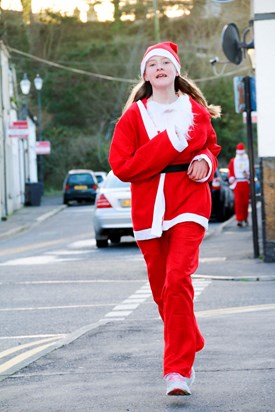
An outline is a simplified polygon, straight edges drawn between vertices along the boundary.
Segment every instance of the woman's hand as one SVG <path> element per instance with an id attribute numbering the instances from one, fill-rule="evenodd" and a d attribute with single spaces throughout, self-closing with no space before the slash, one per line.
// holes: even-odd
<path id="1" fill-rule="evenodd" d="M 196 160 L 192 162 L 188 169 L 187 174 L 190 179 L 194 181 L 198 181 L 205 178 L 207 175 L 209 171 L 209 167 L 207 163 L 204 159 L 200 159 L 202 160 Z"/>

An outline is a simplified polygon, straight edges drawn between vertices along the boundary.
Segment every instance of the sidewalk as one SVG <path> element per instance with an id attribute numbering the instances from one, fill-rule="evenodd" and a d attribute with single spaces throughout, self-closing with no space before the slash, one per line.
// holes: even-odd
<path id="1" fill-rule="evenodd" d="M 6 221 L 0 222 L 0 240 L 16 234 L 28 229 L 33 226 L 36 225 L 52 216 L 67 207 L 62 204 L 62 196 L 43 196 L 41 202 L 41 206 L 26 206 L 14 212 L 14 214 L 8 217 Z"/>

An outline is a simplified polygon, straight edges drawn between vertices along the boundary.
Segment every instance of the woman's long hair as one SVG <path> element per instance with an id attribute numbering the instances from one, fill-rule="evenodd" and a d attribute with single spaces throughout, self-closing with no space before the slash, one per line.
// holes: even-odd
<path id="1" fill-rule="evenodd" d="M 175 79 L 175 92 L 177 93 L 181 92 L 190 96 L 196 101 L 207 109 L 209 113 L 212 118 L 217 118 L 221 116 L 221 107 L 214 105 L 208 105 L 208 104 L 203 94 L 196 84 L 192 80 L 187 77 L 181 76 L 177 76 Z M 146 98 L 149 98 L 152 94 L 152 88 L 151 83 L 147 81 L 142 80 L 135 86 L 134 86 L 126 103 L 123 109 L 123 114 L 133 102 Z"/>

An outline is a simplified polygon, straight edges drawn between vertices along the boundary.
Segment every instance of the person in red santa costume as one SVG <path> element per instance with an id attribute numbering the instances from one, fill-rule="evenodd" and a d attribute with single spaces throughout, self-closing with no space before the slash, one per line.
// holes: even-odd
<path id="1" fill-rule="evenodd" d="M 248 226 L 248 212 L 250 192 L 249 167 L 249 161 L 247 153 L 246 155 L 245 147 L 244 143 L 239 143 L 236 147 L 236 156 L 230 160 L 228 167 L 229 171 L 228 177 L 229 177 L 230 188 L 234 191 L 234 200 L 235 214 L 238 227 Z"/>
<path id="2" fill-rule="evenodd" d="M 132 217 L 135 238 L 146 262 L 149 281 L 153 296 L 164 324 L 164 361 L 163 372 L 167 387 L 166 395 L 191 395 L 190 387 L 194 380 L 195 374 L 193 366 L 196 352 L 204 348 L 204 339 L 199 330 L 194 313 L 194 293 L 191 276 L 197 270 L 199 257 L 199 248 L 207 228 L 211 210 L 211 195 L 208 182 L 213 179 L 213 175 L 217 166 L 217 157 L 221 148 L 217 143 L 215 132 L 211 124 L 211 117 L 220 117 L 220 107 L 208 105 L 202 93 L 192 81 L 180 75 L 181 66 L 176 43 L 164 42 L 148 47 L 141 61 L 141 81 L 134 87 L 121 116 L 116 125 L 110 149 L 109 161 L 115 175 L 123 181 L 131 181 L 132 205 Z"/>

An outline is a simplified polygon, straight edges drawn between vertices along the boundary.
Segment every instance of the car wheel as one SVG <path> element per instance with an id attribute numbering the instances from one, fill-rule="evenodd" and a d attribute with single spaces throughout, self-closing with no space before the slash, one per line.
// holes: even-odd
<path id="1" fill-rule="evenodd" d="M 118 235 L 113 235 L 115 236 L 111 236 L 110 239 L 111 243 L 115 244 L 120 243 L 121 237 Z"/>
<path id="2" fill-rule="evenodd" d="M 64 196 L 63 198 L 63 203 L 64 205 L 68 205 L 68 201 Z"/>
<path id="3" fill-rule="evenodd" d="M 107 239 L 105 240 L 96 240 L 96 246 L 99 248 L 104 248 L 108 247 L 108 241 Z"/>

